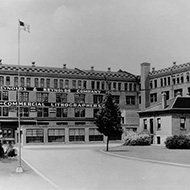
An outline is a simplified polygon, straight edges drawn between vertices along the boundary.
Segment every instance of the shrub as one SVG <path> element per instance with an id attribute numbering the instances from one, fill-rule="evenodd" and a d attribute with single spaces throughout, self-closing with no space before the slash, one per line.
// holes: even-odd
<path id="1" fill-rule="evenodd" d="M 190 136 L 188 135 L 173 135 L 175 136 L 168 137 L 165 142 L 166 147 L 170 149 L 190 149 Z"/>
<path id="2" fill-rule="evenodd" d="M 139 135 L 135 133 L 131 133 L 133 134 L 129 134 L 126 136 L 124 145 L 134 146 L 137 145 L 150 145 L 151 143 L 151 139 L 150 135 L 146 134 L 141 134 Z"/>

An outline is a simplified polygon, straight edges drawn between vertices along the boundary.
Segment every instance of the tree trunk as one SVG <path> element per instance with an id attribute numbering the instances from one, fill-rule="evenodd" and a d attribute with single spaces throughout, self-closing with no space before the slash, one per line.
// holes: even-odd
<path id="1" fill-rule="evenodd" d="M 106 151 L 109 151 L 109 146 L 108 148 L 109 142 L 109 136 L 107 136 L 107 142 Z"/>

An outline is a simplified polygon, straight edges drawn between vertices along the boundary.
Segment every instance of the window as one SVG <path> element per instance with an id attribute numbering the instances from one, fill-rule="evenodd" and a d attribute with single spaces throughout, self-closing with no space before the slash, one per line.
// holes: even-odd
<path id="1" fill-rule="evenodd" d="M 134 91 L 137 91 L 137 86 L 138 85 L 134 84 Z"/>
<path id="2" fill-rule="evenodd" d="M 93 116 L 95 117 L 99 111 L 99 109 L 94 109 L 93 112 Z"/>
<path id="3" fill-rule="evenodd" d="M 59 86 L 62 90 L 63 86 L 63 79 L 60 79 L 59 82 Z"/>
<path id="4" fill-rule="evenodd" d="M 40 79 L 36 78 L 34 80 L 34 85 L 36 88 L 39 87 L 39 80 Z"/>
<path id="5" fill-rule="evenodd" d="M 186 81 L 189 82 L 190 80 L 189 72 L 187 72 L 186 75 Z"/>
<path id="6" fill-rule="evenodd" d="M 37 92 L 36 95 L 37 102 L 48 102 L 48 95 L 50 94 L 46 93 Z"/>
<path id="7" fill-rule="evenodd" d="M 58 88 L 58 79 L 54 79 L 54 88 Z"/>
<path id="8" fill-rule="evenodd" d="M 161 130 L 161 118 L 157 118 L 157 130 Z"/>
<path id="9" fill-rule="evenodd" d="M 87 81 L 83 81 L 83 88 L 86 89 L 87 87 Z"/>
<path id="10" fill-rule="evenodd" d="M 78 80 L 78 88 L 81 89 L 82 87 L 82 81 L 80 80 Z"/>
<path id="11" fill-rule="evenodd" d="M 185 119 L 186 118 L 182 117 L 180 119 L 180 130 L 185 130 L 186 128 L 185 123 Z"/>
<path id="12" fill-rule="evenodd" d="M 170 77 L 168 77 L 168 84 L 169 86 L 171 82 L 170 81 Z"/>
<path id="13" fill-rule="evenodd" d="M 165 93 L 166 95 L 166 100 L 170 99 L 169 98 L 169 91 L 164 91 L 160 94 Z"/>
<path id="14" fill-rule="evenodd" d="M 157 93 L 153 93 L 151 94 L 150 95 L 150 102 L 157 102 Z"/>
<path id="15" fill-rule="evenodd" d="M 49 108 L 37 108 L 37 117 L 49 117 Z"/>
<path id="16" fill-rule="evenodd" d="M 75 117 L 85 117 L 85 108 L 75 108 Z"/>
<path id="17" fill-rule="evenodd" d="M 18 86 L 18 77 L 14 77 L 14 86 Z"/>
<path id="18" fill-rule="evenodd" d="M 9 99 L 8 95 L 8 91 L 0 91 L 0 100 L 8 100 Z"/>
<path id="19" fill-rule="evenodd" d="M 42 129 L 26 129 L 26 143 L 43 143 L 44 141 L 44 130 Z"/>
<path id="20" fill-rule="evenodd" d="M 147 130 L 147 119 L 143 119 L 143 121 L 144 129 Z"/>
<path id="21" fill-rule="evenodd" d="M 157 88 L 157 80 L 155 78 L 154 83 L 154 88 Z"/>
<path id="22" fill-rule="evenodd" d="M 175 76 L 172 76 L 173 85 L 175 85 L 176 81 Z"/>
<path id="23" fill-rule="evenodd" d="M 3 116 L 9 116 L 9 108 L 7 107 L 3 107 Z"/>
<path id="24" fill-rule="evenodd" d="M 105 82 L 101 82 L 101 89 L 104 90 L 105 88 Z"/>
<path id="25" fill-rule="evenodd" d="M 128 91 L 128 83 L 125 83 L 124 85 L 125 91 Z"/>
<path id="26" fill-rule="evenodd" d="M 167 80 L 168 79 L 164 78 L 164 86 L 167 86 Z"/>
<path id="27" fill-rule="evenodd" d="M 8 76 L 6 76 L 6 85 L 10 85 L 10 77 Z"/>
<path id="28" fill-rule="evenodd" d="M 0 76 L 0 86 L 3 86 L 4 84 L 4 77 L 2 76 Z"/>
<path id="29" fill-rule="evenodd" d="M 22 77 L 20 79 L 20 86 L 23 87 L 25 86 L 25 79 L 26 78 Z"/>
<path id="30" fill-rule="evenodd" d="M 81 128 L 77 128 L 73 129 L 69 129 L 69 140 L 70 142 L 77 141 L 85 141 L 85 129 Z"/>
<path id="31" fill-rule="evenodd" d="M 63 129 L 48 129 L 48 142 L 64 142 L 65 140 L 65 130 Z"/>
<path id="32" fill-rule="evenodd" d="M 126 96 L 126 104 L 129 105 L 135 105 L 135 96 Z"/>
<path id="33" fill-rule="evenodd" d="M 44 82 L 45 82 L 44 78 L 41 78 L 40 81 L 40 87 L 43 88 L 44 88 L 44 84 L 45 86 Z"/>
<path id="34" fill-rule="evenodd" d="M 27 92 L 20 92 L 19 102 L 28 102 L 29 100 L 29 93 Z M 17 94 L 17 101 L 18 99 L 18 92 Z"/>
<path id="35" fill-rule="evenodd" d="M 95 89 L 95 81 L 91 81 L 91 89 Z"/>
<path id="36" fill-rule="evenodd" d="M 112 96 L 115 102 L 115 103 L 119 104 L 120 96 L 118 95 L 114 95 Z"/>
<path id="37" fill-rule="evenodd" d="M 26 78 L 26 85 L 27 87 L 31 87 L 31 78 Z"/>
<path id="38" fill-rule="evenodd" d="M 161 77 L 160 81 L 160 85 L 162 88 L 163 84 L 163 79 Z"/>
<path id="39" fill-rule="evenodd" d="M 69 88 L 69 80 L 66 79 L 65 82 L 65 88 Z"/>
<path id="40" fill-rule="evenodd" d="M 178 95 L 182 95 L 183 94 L 182 89 L 178 89 L 174 90 L 174 96 L 176 97 Z"/>
<path id="41" fill-rule="evenodd" d="M 103 95 L 94 95 L 93 98 L 93 103 L 97 104 L 98 103 L 102 103 L 103 99 Z"/>
<path id="42" fill-rule="evenodd" d="M 177 76 L 177 84 L 181 83 L 180 82 L 180 78 L 178 74 Z"/>
<path id="43" fill-rule="evenodd" d="M 116 90 L 116 82 L 113 82 L 113 90 Z"/>
<path id="44" fill-rule="evenodd" d="M 46 87 L 49 88 L 50 88 L 50 79 L 46 79 Z"/>
<path id="45" fill-rule="evenodd" d="M 74 97 L 74 102 L 77 103 L 85 103 L 85 94 L 75 94 Z"/>
<path id="46" fill-rule="evenodd" d="M 181 83 L 184 83 L 184 78 L 182 73 L 181 76 Z"/>
<path id="47" fill-rule="evenodd" d="M 75 90 L 76 86 L 76 80 L 72 80 L 72 88 L 74 88 Z"/>
<path id="48" fill-rule="evenodd" d="M 98 80 L 96 83 L 96 88 L 99 89 L 100 89 L 100 82 Z"/>
<path id="49" fill-rule="evenodd" d="M 129 91 L 132 91 L 132 83 L 130 83 L 129 86 Z"/>
<path id="50" fill-rule="evenodd" d="M 67 94 L 65 93 L 56 93 L 56 102 L 62 103 L 66 103 L 67 101 Z"/>
<path id="51" fill-rule="evenodd" d="M 29 108 L 27 107 L 20 107 L 20 117 L 29 117 Z M 18 112 L 17 111 L 17 113 L 18 113 Z M 17 114 L 17 116 L 18 116 L 18 115 Z"/>
<path id="52" fill-rule="evenodd" d="M 111 82 L 108 82 L 108 90 L 111 90 Z"/>
<path id="53" fill-rule="evenodd" d="M 56 117 L 67 117 L 67 108 L 56 108 Z"/>
<path id="54" fill-rule="evenodd" d="M 13 138 L 14 134 L 13 136 L 13 129 L 9 128 L 5 128 L 1 130 L 3 131 L 2 132 L 3 138 Z"/>
<path id="55" fill-rule="evenodd" d="M 121 91 L 121 83 L 118 83 L 118 90 Z"/>
<path id="56" fill-rule="evenodd" d="M 89 141 L 103 141 L 103 136 L 97 129 L 93 128 L 92 128 L 90 129 L 89 130 Z"/>
<path id="57" fill-rule="evenodd" d="M 150 81 L 150 89 L 154 88 L 153 87 L 152 81 Z"/>

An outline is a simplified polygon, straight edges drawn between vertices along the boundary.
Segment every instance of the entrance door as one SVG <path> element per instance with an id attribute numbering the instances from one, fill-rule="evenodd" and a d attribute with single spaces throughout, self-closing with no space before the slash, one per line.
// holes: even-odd
<path id="1" fill-rule="evenodd" d="M 154 134 L 154 130 L 153 119 L 150 119 L 150 130 L 151 140 L 151 144 L 153 144 Z"/>

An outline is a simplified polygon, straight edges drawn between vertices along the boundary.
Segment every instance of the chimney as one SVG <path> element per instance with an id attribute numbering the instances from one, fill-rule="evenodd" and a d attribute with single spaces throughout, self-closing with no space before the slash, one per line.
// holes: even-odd
<path id="1" fill-rule="evenodd" d="M 173 66 L 176 66 L 176 62 L 173 62 Z"/>
<path id="2" fill-rule="evenodd" d="M 32 64 L 32 67 L 35 67 L 35 62 L 33 60 Z"/>
<path id="3" fill-rule="evenodd" d="M 111 71 L 111 67 L 108 67 L 108 72 L 110 72 Z"/>
<path id="4" fill-rule="evenodd" d="M 63 64 L 63 69 L 66 69 L 66 64 Z"/>
<path id="5" fill-rule="evenodd" d="M 161 105 L 162 105 L 162 109 L 165 109 L 167 104 L 166 97 L 166 93 L 164 91 L 162 94 Z"/>
<path id="6" fill-rule="evenodd" d="M 91 66 L 91 71 L 94 71 L 94 66 Z"/>
<path id="7" fill-rule="evenodd" d="M 155 72 L 155 68 L 153 66 L 152 71 L 153 72 Z"/>

